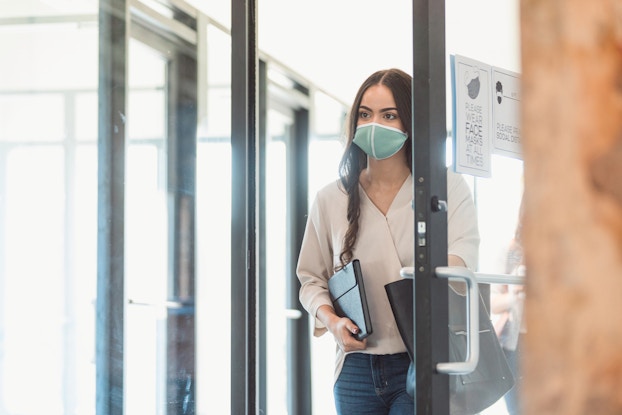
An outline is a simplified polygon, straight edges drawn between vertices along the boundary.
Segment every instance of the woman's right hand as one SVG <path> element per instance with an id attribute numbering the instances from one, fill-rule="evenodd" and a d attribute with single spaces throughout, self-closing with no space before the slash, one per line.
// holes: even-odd
<path id="1" fill-rule="evenodd" d="M 345 318 L 340 318 L 334 323 L 332 327 L 328 327 L 328 329 L 333 335 L 339 347 L 345 352 L 364 350 L 366 347 L 367 339 L 359 340 L 354 336 L 359 332 L 359 328 L 349 319 L 344 317 Z"/>
<path id="2" fill-rule="evenodd" d="M 323 306 L 318 309 L 317 317 L 324 323 L 328 330 L 334 337 L 338 345 L 344 352 L 348 352 L 362 350 L 366 348 L 367 339 L 359 340 L 354 336 L 359 332 L 359 328 L 348 318 L 338 316 L 330 306 Z"/>

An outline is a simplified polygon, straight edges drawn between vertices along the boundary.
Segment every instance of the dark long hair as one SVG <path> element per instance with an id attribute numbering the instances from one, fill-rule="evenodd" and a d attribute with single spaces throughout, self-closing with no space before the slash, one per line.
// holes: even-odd
<path id="1" fill-rule="evenodd" d="M 339 256 L 342 268 L 353 259 L 353 249 L 355 245 L 359 228 L 360 206 L 360 197 L 358 187 L 360 173 L 367 165 L 367 155 L 357 146 L 352 143 L 358 120 L 358 111 L 364 94 L 372 85 L 384 85 L 391 91 L 396 104 L 398 114 L 409 137 L 404 146 L 406 150 L 406 162 L 410 170 L 412 166 L 412 77 L 403 71 L 394 68 L 375 72 L 366 79 L 357 92 L 346 121 L 346 132 L 347 140 L 345 150 L 339 165 L 339 174 L 341 183 L 348 194 L 348 203 L 347 212 L 348 228 L 344 237 L 343 249 Z"/>

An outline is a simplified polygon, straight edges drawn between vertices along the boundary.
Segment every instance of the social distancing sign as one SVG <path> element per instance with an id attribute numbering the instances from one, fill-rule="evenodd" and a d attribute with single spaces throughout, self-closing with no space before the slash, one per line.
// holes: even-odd
<path id="1" fill-rule="evenodd" d="M 458 55 L 451 55 L 453 111 L 452 129 L 454 170 L 459 173 L 482 177 L 491 177 L 491 154 L 494 153 L 521 159 L 519 106 L 520 102 L 520 80 L 518 74 Z"/>

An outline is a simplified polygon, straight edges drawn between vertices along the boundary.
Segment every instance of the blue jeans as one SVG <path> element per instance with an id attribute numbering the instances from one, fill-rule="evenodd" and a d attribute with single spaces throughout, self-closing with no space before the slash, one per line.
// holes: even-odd
<path id="1" fill-rule="evenodd" d="M 387 355 L 375 355 L 360 353 L 352 353 L 346 355 L 343 368 L 334 386 L 334 394 L 337 413 L 341 415 L 414 415 L 414 400 L 406 393 L 406 378 L 410 361 L 407 353 Z"/>

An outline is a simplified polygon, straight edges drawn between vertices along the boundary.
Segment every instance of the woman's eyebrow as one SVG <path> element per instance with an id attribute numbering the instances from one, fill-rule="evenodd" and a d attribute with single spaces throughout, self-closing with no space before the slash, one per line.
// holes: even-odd
<path id="1" fill-rule="evenodd" d="M 395 107 L 388 107 L 380 110 L 379 112 L 396 111 L 397 111 L 397 108 Z M 360 104 L 359 109 L 363 109 L 368 111 L 372 111 L 372 109 L 366 106 Z"/>
<path id="2" fill-rule="evenodd" d="M 395 107 L 389 107 L 387 108 L 381 109 L 380 112 L 395 111 L 397 111 L 397 108 Z"/>

